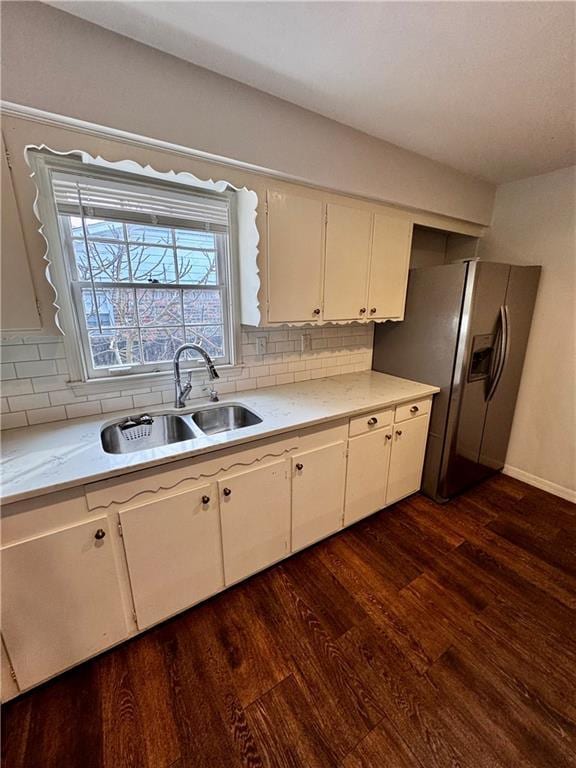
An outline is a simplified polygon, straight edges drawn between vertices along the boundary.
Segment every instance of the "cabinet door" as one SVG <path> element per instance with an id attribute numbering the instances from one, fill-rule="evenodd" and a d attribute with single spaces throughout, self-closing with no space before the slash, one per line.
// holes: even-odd
<path id="1" fill-rule="evenodd" d="M 367 291 L 372 221 L 372 214 L 367 211 L 338 205 L 328 204 L 327 210 L 325 272 L 324 287 L 324 309 L 323 316 L 325 320 L 359 320 L 367 317 Z"/>
<path id="2" fill-rule="evenodd" d="M 21 689 L 25 689 L 65 669 L 127 637 L 128 631 L 121 598 L 121 591 L 107 518 L 101 518 L 3 548 L 2 561 L 3 634 L 5 643 Z"/>
<path id="3" fill-rule="evenodd" d="M 369 317 L 374 319 L 383 318 L 402 318 L 404 313 L 413 226 L 412 221 L 382 214 L 375 214 L 371 259 L 371 265 L 369 285 Z"/>
<path id="4" fill-rule="evenodd" d="M 346 465 L 346 446 L 344 442 L 339 442 L 299 454 L 292 457 L 292 551 L 296 551 L 325 537 L 342 527 Z"/>
<path id="5" fill-rule="evenodd" d="M 6 157 L 3 138 L 1 144 L 2 163 L 1 184 L 2 212 L 1 223 L 1 248 L 2 252 L 1 275 L 1 324 L 3 331 L 24 330 L 35 330 L 41 328 L 34 287 L 32 281 L 27 252 L 22 229 L 20 216 L 12 183 L 12 178 Z"/>
<path id="6" fill-rule="evenodd" d="M 344 523 L 348 525 L 383 508 L 386 502 L 386 491 L 390 457 L 390 448 L 392 436 L 392 427 L 349 439 L 346 490 L 345 514 Z"/>
<path id="7" fill-rule="evenodd" d="M 205 486 L 175 494 L 167 498 L 155 499 L 119 512 L 138 625 L 142 629 L 194 604 L 220 590 L 224 586 L 217 490 L 215 485 Z"/>
<path id="8" fill-rule="evenodd" d="M 313 321 L 320 319 L 322 282 L 323 204 L 320 200 L 268 191 L 268 239 L 267 243 L 268 285 L 268 321 L 273 322 Z"/>
<path id="9" fill-rule="evenodd" d="M 281 460 L 262 467 L 242 472 L 218 482 L 220 503 L 224 562 L 225 581 L 227 585 L 244 578 L 285 556 L 290 551 L 290 483 L 288 475 L 288 461 Z"/>
<path id="10" fill-rule="evenodd" d="M 406 496 L 416 492 L 420 489 L 428 427 L 428 416 L 422 416 L 407 422 L 403 422 L 394 426 L 388 483 L 388 489 L 386 499 L 386 504 L 390 504 Z"/>

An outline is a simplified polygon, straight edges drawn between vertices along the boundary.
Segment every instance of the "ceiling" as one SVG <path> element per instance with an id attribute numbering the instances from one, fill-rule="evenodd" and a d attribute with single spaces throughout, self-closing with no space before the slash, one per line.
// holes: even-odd
<path id="1" fill-rule="evenodd" d="M 49 4 L 159 49 L 466 172 L 499 183 L 550 171 L 576 163 L 575 138 L 576 89 L 575 54 L 575 5 L 571 2 L 123 2 L 83 2 L 49 2 Z"/>

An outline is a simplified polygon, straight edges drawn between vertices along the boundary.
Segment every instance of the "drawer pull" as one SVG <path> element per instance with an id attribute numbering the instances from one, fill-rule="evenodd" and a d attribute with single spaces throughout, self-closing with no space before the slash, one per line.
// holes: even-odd
<path id="1" fill-rule="evenodd" d="M 97 540 L 101 540 L 105 537 L 106 533 L 103 529 L 100 528 L 95 532 L 94 537 Z"/>
<path id="2" fill-rule="evenodd" d="M 296 464 L 296 468 L 298 471 L 302 471 L 304 467 L 305 466 L 301 463 L 298 463 Z"/>
<path id="3" fill-rule="evenodd" d="M 365 314 L 366 312 L 366 308 L 364 307 L 359 310 L 360 315 L 361 314 Z"/>
<path id="4" fill-rule="evenodd" d="M 386 440 L 390 440 L 392 439 L 392 435 L 390 434 L 386 434 L 385 436 Z"/>
<path id="5" fill-rule="evenodd" d="M 370 309 L 370 314 L 375 314 L 377 310 L 377 309 L 378 308 L 374 307 Z"/>
<path id="6" fill-rule="evenodd" d="M 402 430 L 396 430 L 396 434 L 397 436 L 401 436 L 402 434 Z"/>
<path id="7" fill-rule="evenodd" d="M 320 311 L 321 312 L 320 308 L 316 308 L 313 310 L 313 314 L 317 316 L 320 315 Z"/>
<path id="8" fill-rule="evenodd" d="M 371 426 L 375 425 L 378 423 L 378 419 L 376 417 L 372 417 L 368 419 L 367 423 Z"/>
<path id="9" fill-rule="evenodd" d="M 232 491 L 228 488 L 226 486 L 223 490 L 223 495 L 227 497 L 231 495 Z"/>
<path id="10" fill-rule="evenodd" d="M 410 408 L 410 413 L 415 413 L 419 412 L 419 407 L 415 405 Z"/>
<path id="11" fill-rule="evenodd" d="M 205 505 L 209 503 L 210 501 L 210 497 L 206 495 L 203 495 L 202 498 L 202 503 Z"/>

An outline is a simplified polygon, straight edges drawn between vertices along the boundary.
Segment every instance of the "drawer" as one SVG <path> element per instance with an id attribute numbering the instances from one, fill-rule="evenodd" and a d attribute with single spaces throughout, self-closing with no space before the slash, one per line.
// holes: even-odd
<path id="1" fill-rule="evenodd" d="M 367 413 L 361 416 L 355 417 L 350 419 L 349 430 L 349 436 L 352 437 L 379 429 L 391 425 L 393 417 L 393 409 L 388 409 Z"/>
<path id="2" fill-rule="evenodd" d="M 420 416 L 428 414 L 430 409 L 431 402 L 431 398 L 426 398 L 426 399 L 415 401 L 397 406 L 395 410 L 395 423 L 401 422 Z"/>

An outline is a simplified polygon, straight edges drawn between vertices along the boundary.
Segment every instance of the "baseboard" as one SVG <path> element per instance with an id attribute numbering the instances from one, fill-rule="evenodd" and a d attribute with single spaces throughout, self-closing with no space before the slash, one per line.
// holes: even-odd
<path id="1" fill-rule="evenodd" d="M 503 473 L 521 481 L 569 501 L 576 504 L 576 491 L 570 489 L 524 471 L 510 465 L 504 465 Z"/>

